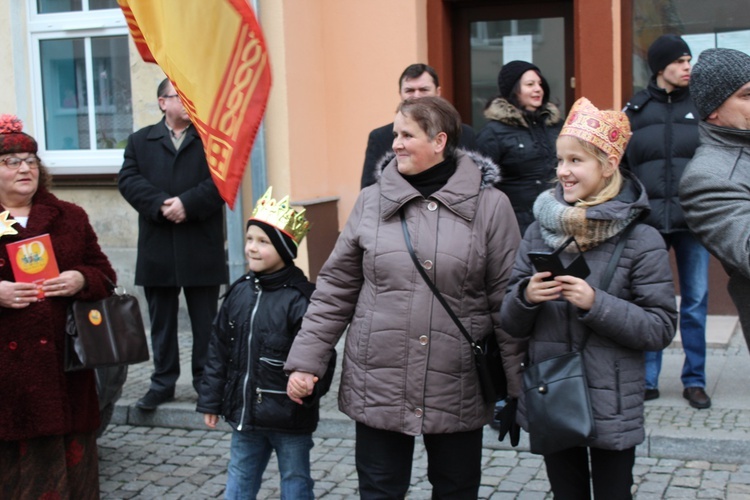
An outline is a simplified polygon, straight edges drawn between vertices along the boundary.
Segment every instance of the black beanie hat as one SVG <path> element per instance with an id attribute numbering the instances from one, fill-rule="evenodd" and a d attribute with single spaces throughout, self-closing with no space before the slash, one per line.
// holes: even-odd
<path id="1" fill-rule="evenodd" d="M 544 93 L 543 102 L 546 103 L 549 99 L 549 87 L 547 82 L 541 74 L 541 72 L 537 66 L 525 61 L 515 60 L 504 64 L 498 75 L 498 89 L 501 97 L 508 99 L 511 95 L 516 82 L 529 70 L 534 70 L 540 77 L 542 81 L 542 88 Z"/>
<path id="2" fill-rule="evenodd" d="M 698 61 L 692 69 L 689 85 L 690 93 L 694 103 L 698 109 L 701 119 L 704 119 L 723 104 L 727 99 L 739 89 L 750 81 L 750 55 L 737 50 L 725 48 L 717 48 L 704 50 L 700 55 Z"/>
<path id="3" fill-rule="evenodd" d="M 246 230 L 251 225 L 255 225 L 261 228 L 266 234 L 283 261 L 287 265 L 291 265 L 297 256 L 297 247 L 292 238 L 277 228 L 265 222 L 255 219 L 251 219 L 247 221 Z"/>
<path id="4" fill-rule="evenodd" d="M 648 50 L 648 64 L 654 77 L 656 75 L 667 66 L 683 56 L 692 56 L 689 46 L 680 36 L 672 34 L 665 34 L 656 39 L 650 46 Z"/>

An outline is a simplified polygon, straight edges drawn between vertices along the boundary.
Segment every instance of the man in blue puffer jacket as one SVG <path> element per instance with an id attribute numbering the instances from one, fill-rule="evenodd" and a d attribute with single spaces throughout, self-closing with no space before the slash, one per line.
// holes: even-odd
<path id="1" fill-rule="evenodd" d="M 648 62 L 653 75 L 647 88 L 634 95 L 624 109 L 630 120 L 633 136 L 628 146 L 622 166 L 631 170 L 645 186 L 652 211 L 645 222 L 660 231 L 668 247 L 674 249 L 679 278 L 681 300 L 680 307 L 680 332 L 685 353 L 685 358 L 681 378 L 684 388 L 683 395 L 695 409 L 708 408 L 712 403 L 705 391 L 706 383 L 705 367 L 706 353 L 705 331 L 708 295 L 708 252 L 688 229 L 678 198 L 678 185 L 687 164 L 693 156 L 698 145 L 699 114 L 689 94 L 691 52 L 686 42 L 680 36 L 669 34 L 658 37 L 648 49 Z M 646 400 L 659 398 L 658 382 L 663 352 L 646 352 Z"/>

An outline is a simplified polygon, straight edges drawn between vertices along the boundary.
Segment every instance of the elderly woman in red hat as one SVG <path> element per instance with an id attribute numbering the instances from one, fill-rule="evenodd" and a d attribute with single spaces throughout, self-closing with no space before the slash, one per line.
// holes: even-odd
<path id="1" fill-rule="evenodd" d="M 0 115 L 0 498 L 67 498 L 86 499 L 99 497 L 98 466 L 96 430 L 100 422 L 94 374 L 91 370 L 66 373 L 63 369 L 63 351 L 67 310 L 73 299 L 96 300 L 109 295 L 109 281 L 115 282 L 115 273 L 99 246 L 96 236 L 83 209 L 73 204 L 60 200 L 46 189 L 50 175 L 37 155 L 37 142 L 23 131 L 20 119 L 10 115 Z M 13 264 L 18 252 L 13 242 L 48 234 L 57 264 L 60 275 L 35 283 L 14 273 Z"/>

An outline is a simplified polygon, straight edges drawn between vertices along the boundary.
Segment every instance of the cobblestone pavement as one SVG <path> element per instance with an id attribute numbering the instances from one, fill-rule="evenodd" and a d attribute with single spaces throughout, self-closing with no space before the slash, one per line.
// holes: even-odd
<path id="1" fill-rule="evenodd" d="M 225 483 L 230 440 L 227 432 L 112 425 L 99 441 L 102 499 L 152 498 L 175 499 L 222 498 Z M 635 471 L 635 500 L 665 499 L 705 499 L 750 500 L 750 464 L 743 465 L 651 458 L 638 456 Z M 525 452 L 486 449 L 480 498 L 539 500 L 552 498 L 541 457 Z M 354 443 L 352 439 L 316 438 L 311 460 L 316 496 L 323 500 L 358 499 L 356 473 L 354 465 Z M 430 499 L 430 486 L 426 478 L 426 461 L 423 448 L 419 442 L 416 447 L 412 483 L 408 497 L 411 500 Z M 262 500 L 280 498 L 278 487 L 279 475 L 273 456 L 264 478 L 264 486 L 259 496 Z"/>

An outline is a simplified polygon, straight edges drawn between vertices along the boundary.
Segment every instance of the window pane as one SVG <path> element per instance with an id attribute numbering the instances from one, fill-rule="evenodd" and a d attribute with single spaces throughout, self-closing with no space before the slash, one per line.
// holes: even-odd
<path id="1" fill-rule="evenodd" d="M 516 59 L 526 60 L 538 66 L 550 86 L 550 101 L 565 109 L 565 60 L 564 33 L 564 18 L 535 18 L 512 20 L 484 21 L 471 23 L 471 72 L 472 94 L 472 126 L 478 129 L 486 122 L 483 113 L 486 103 L 498 94 L 497 79 L 500 68 L 506 63 Z"/>
<path id="2" fill-rule="evenodd" d="M 80 38 L 63 40 L 44 40 L 40 42 L 43 105 L 45 112 L 45 124 L 46 150 L 90 149 L 88 115 L 84 40 Z"/>
<path id="3" fill-rule="evenodd" d="M 119 8 L 116 0 L 89 0 L 89 10 L 112 9 Z"/>
<path id="4" fill-rule="evenodd" d="M 59 13 L 63 12 L 82 11 L 82 0 L 37 0 L 37 13 L 42 14 Z"/>
<path id="5" fill-rule="evenodd" d="M 131 96 L 131 86 L 128 41 L 126 36 L 92 38 L 93 71 L 94 79 L 94 96 L 96 107 L 96 117 L 97 149 L 124 149 L 128 135 L 133 131 Z"/>
<path id="6" fill-rule="evenodd" d="M 91 38 L 91 60 L 86 62 L 84 38 L 56 40 L 44 40 L 40 42 L 46 145 L 46 150 L 113 149 L 124 148 L 128 135 L 133 131 L 129 58 L 127 36 Z M 89 92 L 87 84 L 87 72 L 89 68 L 93 77 L 93 111 L 89 106 Z M 90 124 L 91 112 L 94 119 L 96 135 L 96 144 L 91 145 Z"/>
<path id="7" fill-rule="evenodd" d="M 691 49 L 694 64 L 697 60 L 701 51 L 711 47 L 729 47 L 750 53 L 750 13 L 746 0 L 716 0 L 709 2 L 702 0 L 633 0 L 633 79 L 634 93 L 646 87 L 651 76 L 647 61 L 648 46 L 661 34 L 672 33 L 683 36 Z"/>
<path id="8" fill-rule="evenodd" d="M 45 14 L 83 11 L 83 4 L 82 0 L 37 0 L 37 12 L 40 14 Z M 88 10 L 114 9 L 119 7 L 116 0 L 89 0 L 88 5 Z"/>

